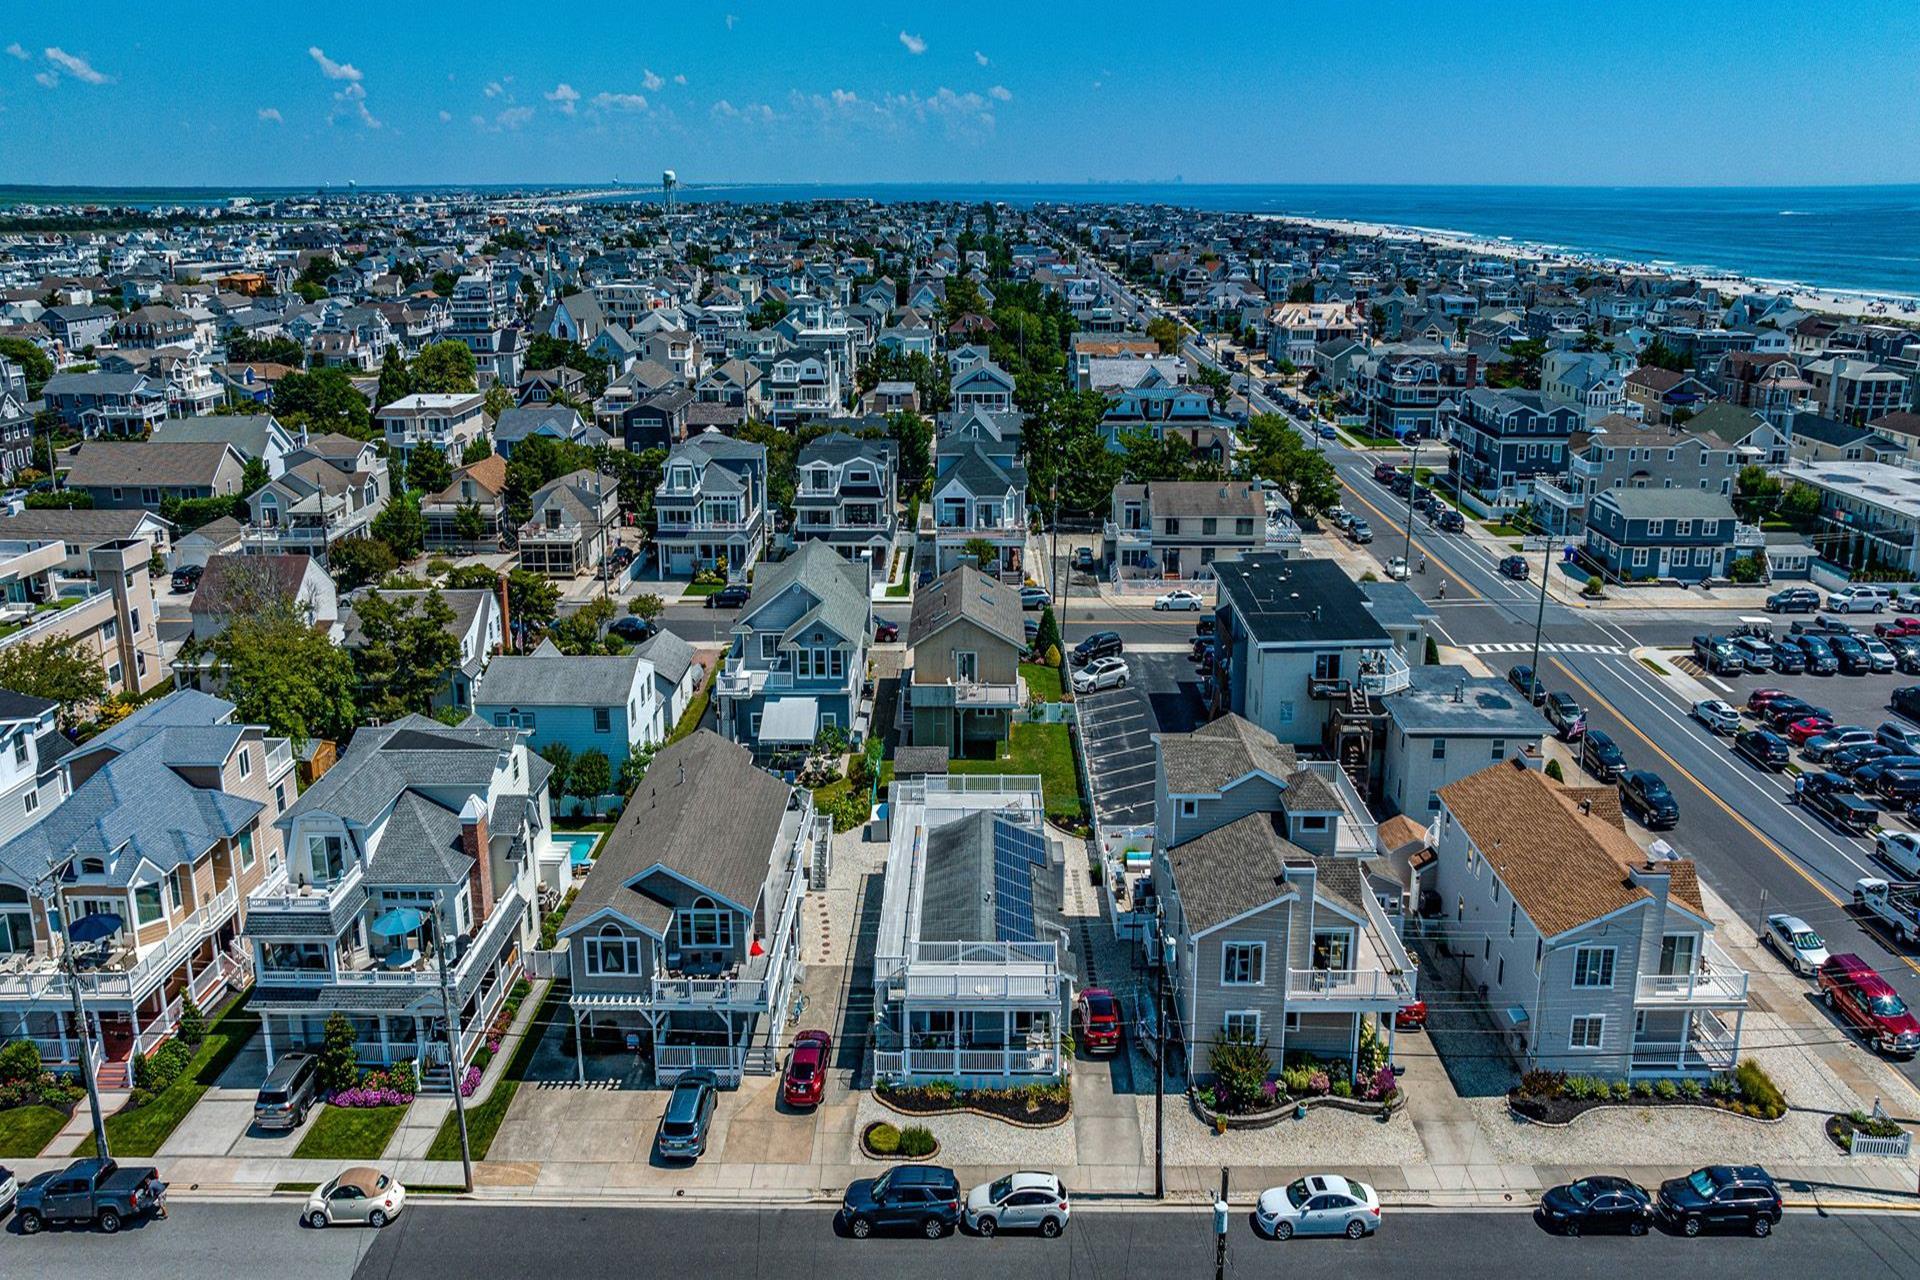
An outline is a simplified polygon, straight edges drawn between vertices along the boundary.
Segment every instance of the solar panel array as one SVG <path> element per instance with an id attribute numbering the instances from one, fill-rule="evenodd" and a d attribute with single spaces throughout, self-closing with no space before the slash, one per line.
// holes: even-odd
<path id="1" fill-rule="evenodd" d="M 993 899 L 996 942 L 1034 942 L 1039 940 L 1034 917 L 1033 880 L 1036 870 L 1046 867 L 1048 854 L 1044 836 L 1038 831 L 998 815 L 994 822 L 994 876 Z"/>

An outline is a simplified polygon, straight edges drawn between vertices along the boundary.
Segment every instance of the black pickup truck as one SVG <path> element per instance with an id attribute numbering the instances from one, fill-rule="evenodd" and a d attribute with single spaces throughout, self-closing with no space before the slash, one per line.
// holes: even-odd
<path id="1" fill-rule="evenodd" d="M 80 1159 L 63 1170 L 44 1172 L 20 1186 L 16 1207 L 20 1231 L 31 1235 L 52 1222 L 95 1222 L 107 1233 L 118 1232 L 127 1219 L 148 1216 L 164 1217 L 166 1187 L 153 1166 L 122 1167 L 110 1159 Z"/>

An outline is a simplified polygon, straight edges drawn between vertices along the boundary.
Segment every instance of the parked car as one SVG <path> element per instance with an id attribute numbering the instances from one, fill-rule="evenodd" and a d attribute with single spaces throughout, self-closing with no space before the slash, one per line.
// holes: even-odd
<path id="1" fill-rule="evenodd" d="M 1409 569 L 1405 557 L 1395 555 L 1387 560 L 1385 568 L 1387 576 L 1390 581 L 1407 581 L 1409 576 Z"/>
<path id="2" fill-rule="evenodd" d="M 826 1076 L 832 1048 L 832 1036 L 824 1030 L 812 1029 L 796 1033 L 783 1077 L 782 1097 L 790 1107 L 811 1107 L 819 1105 L 824 1097 Z"/>
<path id="3" fill-rule="evenodd" d="M 1820 596 L 1813 588 L 1795 587 L 1775 592 L 1767 596 L 1764 603 L 1765 609 L 1770 612 L 1793 613 L 1812 613 L 1820 607 Z"/>
<path id="4" fill-rule="evenodd" d="M 1905 674 L 1920 674 L 1920 635 L 1887 637 L 1884 641 L 1895 657 L 1896 669 Z"/>
<path id="5" fill-rule="evenodd" d="M 4 1166 L 0 1166 L 0 1218 L 13 1211 L 18 1191 L 18 1186 L 16 1178 L 12 1171 Z"/>
<path id="6" fill-rule="evenodd" d="M 173 571 L 170 578 L 171 589 L 175 594 L 195 590 L 204 573 L 204 566 L 191 564 L 181 566 Z"/>
<path id="7" fill-rule="evenodd" d="M 1544 704 L 1544 714 L 1562 739 L 1572 741 L 1580 737 L 1585 727 L 1585 713 L 1571 694 L 1563 691 L 1557 691 L 1548 695 Z"/>
<path id="8" fill-rule="evenodd" d="M 1415 1000 L 1399 1007 L 1393 1015 L 1393 1025 L 1398 1031 L 1424 1031 L 1427 1026 L 1429 1010 L 1425 1000 Z"/>
<path id="9" fill-rule="evenodd" d="M 1091 572 L 1096 568 L 1098 561 L 1098 555 L 1092 547 L 1084 546 L 1076 549 L 1072 562 L 1074 569 Z"/>
<path id="10" fill-rule="evenodd" d="M 1783 1214 L 1781 1196 L 1771 1176 L 1760 1166 L 1709 1166 L 1684 1177 L 1663 1181 L 1657 1203 L 1657 1214 L 1686 1236 L 1697 1236 L 1703 1229 L 1733 1227 L 1761 1237 L 1767 1236 Z"/>
<path id="11" fill-rule="evenodd" d="M 1882 585 L 1848 585 L 1828 595 L 1825 606 L 1828 611 L 1843 614 L 1864 612 L 1877 613 L 1883 612 L 1891 605 L 1892 593 Z"/>
<path id="12" fill-rule="evenodd" d="M 1910 637 L 1920 635 L 1920 618 L 1904 615 L 1876 623 L 1873 628 L 1873 635 L 1885 639 Z"/>
<path id="13" fill-rule="evenodd" d="M 1863 794 L 1872 794 L 1876 792 L 1882 779 L 1895 772 L 1920 770 L 1920 755 L 1885 755 L 1856 768 L 1848 776 L 1856 791 Z"/>
<path id="14" fill-rule="evenodd" d="M 1691 717 L 1704 724 L 1717 734 L 1730 734 L 1739 730 L 1741 723 L 1739 711 L 1722 699 L 1708 699 L 1694 703 L 1690 712 Z"/>
<path id="15" fill-rule="evenodd" d="M 637 616 L 627 615 L 615 619 L 608 627 L 608 635 L 632 644 L 642 643 L 656 633 L 657 629 L 653 624 Z"/>
<path id="16" fill-rule="evenodd" d="M 1821 763 L 1843 748 L 1874 742 L 1875 737 L 1872 731 L 1860 726 L 1830 726 L 1827 731 L 1802 743 L 1802 751 L 1811 762 Z"/>
<path id="17" fill-rule="evenodd" d="M 1875 673 L 1887 673 L 1895 671 L 1898 664 L 1895 654 L 1882 639 L 1871 636 L 1858 637 L 1857 642 L 1866 653 L 1871 671 Z"/>
<path id="18" fill-rule="evenodd" d="M 707 597 L 705 607 L 710 609 L 723 608 L 738 608 L 744 605 L 750 597 L 750 590 L 745 584 L 728 584 Z"/>
<path id="19" fill-rule="evenodd" d="M 1750 672 L 1759 673 L 1774 669 L 1773 647 L 1771 643 L 1752 636 L 1742 636 L 1730 640 L 1743 665 Z"/>
<path id="20" fill-rule="evenodd" d="M 1766 729 L 1755 728 L 1738 734 L 1734 740 L 1734 751 L 1745 757 L 1764 770 L 1773 771 L 1783 770 L 1790 760 L 1791 750 L 1786 740 Z"/>
<path id="21" fill-rule="evenodd" d="M 1582 737 L 1580 764 L 1589 773 L 1604 782 L 1615 782 L 1626 767 L 1624 755 L 1608 734 L 1601 730 L 1589 729 Z"/>
<path id="22" fill-rule="evenodd" d="M 658 1127 L 656 1141 L 659 1153 L 663 1158 L 693 1161 L 705 1154 L 710 1134 L 711 1121 L 718 1095 L 718 1079 L 711 1071 L 700 1069 L 683 1073 L 675 1081 Z"/>
<path id="23" fill-rule="evenodd" d="M 1920 686 L 1904 686 L 1893 690 L 1889 699 L 1889 707 L 1897 713 L 1920 721 Z"/>
<path id="24" fill-rule="evenodd" d="M 1826 710 L 1797 697 L 1787 696 L 1770 702 L 1755 713 L 1771 727 L 1777 730 L 1783 729 L 1794 721 L 1814 716 L 1830 717 Z"/>
<path id="25" fill-rule="evenodd" d="M 1610 1176 L 1593 1176 L 1551 1188 L 1542 1195 L 1537 1215 L 1548 1228 L 1568 1236 L 1596 1233 L 1616 1232 L 1638 1236 L 1645 1235 L 1655 1216 L 1651 1197 L 1643 1188 L 1627 1179 Z"/>
<path id="26" fill-rule="evenodd" d="M 876 1231 L 912 1230 L 934 1240 L 952 1232 L 961 1215 L 961 1196 L 957 1179 L 951 1169 L 928 1165 L 902 1165 L 890 1169 L 876 1178 L 855 1180 L 847 1187 L 835 1222 L 856 1239 L 865 1239 Z"/>
<path id="27" fill-rule="evenodd" d="M 1071 665 L 1082 666 L 1096 658 L 1118 656 L 1125 650 L 1119 633 L 1111 631 L 1101 631 L 1089 635 L 1076 645 L 1071 653 Z"/>
<path id="28" fill-rule="evenodd" d="M 1356 518 L 1351 523 L 1346 531 L 1350 539 L 1357 544 L 1369 544 L 1375 539 L 1369 523 L 1363 519 Z"/>
<path id="29" fill-rule="evenodd" d="M 1904 754 L 1920 754 L 1920 729 L 1893 721 L 1887 721 L 1879 725 L 1876 730 L 1876 737 L 1879 742 Z"/>
<path id="30" fill-rule="evenodd" d="M 1518 555 L 1510 555 L 1501 559 L 1498 564 L 1498 572 L 1506 578 L 1523 581 L 1529 577 L 1529 565 L 1525 557 Z"/>
<path id="31" fill-rule="evenodd" d="M 883 620 L 876 620 L 874 640 L 878 643 L 892 643 L 899 641 L 900 629 L 898 622 Z"/>
<path id="32" fill-rule="evenodd" d="M 1546 699 L 1544 687 L 1535 677 L 1532 667 L 1526 664 L 1517 664 L 1509 669 L 1507 676 L 1508 682 L 1525 696 L 1529 697 L 1534 706 L 1540 706 Z"/>
<path id="33" fill-rule="evenodd" d="M 1381 1214 L 1378 1197 L 1372 1186 L 1335 1174 L 1316 1174 L 1300 1178 L 1283 1187 L 1271 1187 L 1260 1194 L 1255 1213 L 1256 1228 L 1270 1238 L 1283 1241 L 1297 1235 L 1343 1235 L 1357 1240 L 1378 1230 Z"/>
<path id="34" fill-rule="evenodd" d="M 1647 770 L 1631 770 L 1624 774 L 1618 785 L 1623 807 L 1639 819 L 1648 829 L 1669 829 L 1677 824 L 1679 816 L 1677 802 L 1662 778 L 1657 774 Z"/>
<path id="35" fill-rule="evenodd" d="M 1771 655 L 1773 670 L 1786 675 L 1805 673 L 1807 666 L 1807 658 L 1804 652 L 1798 645 L 1784 641 L 1769 642 L 1767 647 Z"/>
<path id="36" fill-rule="evenodd" d="M 1050 592 L 1042 586 L 1029 584 L 1019 587 L 1019 599 L 1023 610 L 1036 610 L 1051 604 L 1053 599 Z"/>
<path id="37" fill-rule="evenodd" d="M 1874 793 L 1894 807 L 1904 807 L 1920 800 L 1920 768 L 1890 768 L 1881 771 L 1874 782 Z"/>
<path id="38" fill-rule="evenodd" d="M 1772 687 L 1764 687 L 1750 692 L 1746 700 L 1746 709 L 1756 714 L 1762 714 L 1770 707 L 1780 702 L 1797 701 L 1789 691 Z"/>
<path id="39" fill-rule="evenodd" d="M 1187 611 L 1198 612 L 1204 608 L 1204 602 L 1198 594 L 1186 589 L 1177 589 L 1157 597 L 1153 604 L 1154 611 Z"/>
<path id="40" fill-rule="evenodd" d="M 1920 837 L 1908 832 L 1883 829 L 1875 833 L 1875 854 L 1890 867 L 1907 879 L 1920 878 Z"/>
<path id="41" fill-rule="evenodd" d="M 1692 640 L 1691 648 L 1695 659 L 1709 674 L 1739 675 L 1748 670 L 1740 652 L 1728 638 L 1715 635 L 1696 635 Z"/>
<path id="42" fill-rule="evenodd" d="M 1783 913 L 1773 913 L 1768 916 L 1763 936 L 1765 940 L 1798 975 L 1813 976 L 1829 957 L 1823 939 L 1799 917 Z"/>
<path id="43" fill-rule="evenodd" d="M 1443 532 L 1457 533 L 1465 531 L 1465 518 L 1459 511 L 1449 507 L 1444 507 L 1436 518 L 1436 525 Z"/>
<path id="44" fill-rule="evenodd" d="M 1828 646 L 1832 651 L 1838 665 L 1839 673 L 1843 675 L 1864 675 L 1872 671 L 1872 660 L 1868 651 L 1857 637 L 1843 635 L 1836 635 L 1827 638 Z"/>
<path id="45" fill-rule="evenodd" d="M 1791 639 L 1786 643 L 1797 643 L 1805 657 L 1807 674 L 1820 676 L 1832 675 L 1838 673 L 1838 660 L 1824 636 L 1809 635 Z"/>
<path id="46" fill-rule="evenodd" d="M 317 1099 L 318 1057 L 301 1051 L 284 1054 L 274 1065 L 256 1094 L 253 1125 L 263 1129 L 297 1129 Z"/>
<path id="47" fill-rule="evenodd" d="M 15 1200 L 21 1234 L 34 1234 L 51 1222 L 91 1222 L 109 1234 L 118 1232 L 128 1219 L 164 1215 L 166 1184 L 159 1180 L 157 1169 L 151 1166 L 119 1166 L 113 1159 L 89 1158 L 73 1162 L 64 1169 L 44 1171 L 19 1186 Z"/>
<path id="48" fill-rule="evenodd" d="M 1072 673 L 1071 681 L 1074 692 L 1083 694 L 1105 689 L 1123 687 L 1130 678 L 1130 670 L 1123 659 L 1116 657 L 1096 658 Z"/>
<path id="49" fill-rule="evenodd" d="M 1920 1046 L 1920 1024 L 1891 985 L 1857 954 L 1844 953 L 1831 956 L 1817 971 L 1817 980 L 1827 1007 L 1878 1051 L 1891 1056 L 1912 1056 Z"/>
<path id="50" fill-rule="evenodd" d="M 302 1217 L 308 1226 L 318 1230 L 342 1222 L 360 1222 L 379 1230 L 402 1213 L 407 1198 L 404 1187 L 389 1175 L 367 1165 L 350 1168 L 316 1188 L 309 1197 Z"/>
<path id="51" fill-rule="evenodd" d="M 1814 713 L 1792 722 L 1786 728 L 1787 737 L 1797 746 L 1803 746 L 1809 741 L 1827 733 L 1834 727 L 1831 716 Z"/>
<path id="52" fill-rule="evenodd" d="M 1028 1171 L 1009 1174 L 973 1188 L 966 1197 L 963 1220 L 969 1229 L 989 1238 L 1002 1229 L 1033 1230 L 1047 1238 L 1057 1237 L 1069 1223 L 1070 1211 L 1067 1190 L 1058 1177 L 1050 1173 Z"/>
<path id="53" fill-rule="evenodd" d="M 1122 1038 L 1122 1022 L 1118 1002 L 1109 989 L 1097 987 L 1084 988 L 1076 999 L 1074 1011 L 1074 1028 L 1080 1044 L 1091 1055 L 1113 1054 L 1120 1049 Z"/>
<path id="54" fill-rule="evenodd" d="M 1846 748 L 1834 753 L 1826 762 L 1829 768 L 1850 778 L 1858 770 L 1894 754 L 1892 749 L 1879 742 L 1871 742 Z"/>

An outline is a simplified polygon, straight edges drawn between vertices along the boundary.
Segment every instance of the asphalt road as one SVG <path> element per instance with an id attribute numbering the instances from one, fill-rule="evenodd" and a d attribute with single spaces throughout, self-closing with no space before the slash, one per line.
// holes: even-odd
<path id="1" fill-rule="evenodd" d="M 962 1278 L 1205 1276 L 1216 1258 L 1209 1213 L 1203 1208 L 1104 1207 L 1080 1210 L 1063 1238 L 1052 1242 L 1030 1237 L 853 1240 L 835 1234 L 827 1208 L 711 1208 L 610 1209 L 416 1202 L 398 1222 L 378 1233 L 359 1227 L 313 1232 L 298 1225 L 293 1202 L 181 1204 L 168 1220 L 110 1238 L 94 1232 L 57 1231 L 0 1243 L 5 1273 L 44 1280 L 222 1275 L 243 1277 L 438 1280 L 508 1277 L 685 1275 L 727 1277 Z M 1494 1259 L 1506 1273 L 1614 1278 L 1632 1268 L 1648 1273 L 1685 1273 L 1693 1280 L 1752 1280 L 1757 1274 L 1875 1280 L 1920 1274 L 1920 1215 L 1789 1215 L 1771 1238 L 1564 1238 L 1546 1235 L 1526 1213 L 1435 1213 L 1387 1210 L 1380 1233 L 1367 1241 L 1299 1240 L 1280 1245 L 1253 1235 L 1242 1211 L 1230 1219 L 1226 1264 L 1229 1275 L 1307 1277 L 1480 1275 Z"/>

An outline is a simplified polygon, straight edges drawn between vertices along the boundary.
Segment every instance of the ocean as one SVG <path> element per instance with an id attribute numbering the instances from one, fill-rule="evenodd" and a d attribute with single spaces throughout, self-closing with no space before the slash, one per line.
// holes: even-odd
<path id="1" fill-rule="evenodd" d="M 1165 203 L 1205 209 L 1353 220 L 1494 238 L 1679 269 L 1710 270 L 1831 289 L 1920 297 L 1920 186 L 1697 188 L 1327 185 L 1226 185 L 1171 183 L 979 184 L 715 184 L 684 185 L 676 198 L 691 203 L 713 200 L 764 202 L 821 198 L 871 198 L 882 201 L 987 200 L 1024 204 L 1051 202 Z M 0 207 L 20 202 L 78 202 L 137 205 L 218 203 L 230 195 L 309 194 L 312 188 L 64 189 L 0 186 Z M 577 190 L 594 184 L 498 184 L 429 190 Z M 658 200 L 657 188 L 637 186 L 608 200 Z"/>

